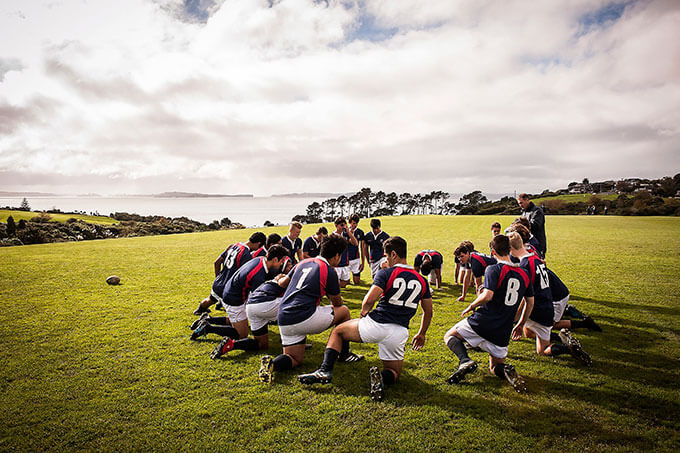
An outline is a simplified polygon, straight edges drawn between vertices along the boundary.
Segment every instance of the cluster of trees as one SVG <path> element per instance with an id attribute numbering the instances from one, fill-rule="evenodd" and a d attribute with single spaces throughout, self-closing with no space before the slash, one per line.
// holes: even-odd
<path id="1" fill-rule="evenodd" d="M 114 225 L 106 225 L 92 224 L 73 218 L 68 219 L 65 223 L 51 222 L 51 214 L 43 212 L 27 221 L 23 219 L 18 222 L 14 221 L 13 217 L 9 216 L 6 223 L 0 223 L 0 246 L 6 246 L 30 244 L 75 241 L 121 237 L 174 234 L 225 229 L 245 228 L 242 224 L 232 222 L 227 218 L 207 224 L 192 220 L 185 217 L 169 218 L 158 216 L 140 216 L 136 214 L 116 213 L 110 216 L 120 221 Z"/>
<path id="2" fill-rule="evenodd" d="M 543 197 L 577 193 L 584 194 L 624 194 L 628 195 L 640 192 L 649 192 L 652 196 L 665 197 L 676 197 L 680 192 L 680 173 L 672 177 L 668 176 L 657 179 L 631 178 L 620 179 L 616 181 L 612 180 L 596 182 L 590 182 L 588 178 L 584 178 L 580 183 L 575 181 L 568 184 L 567 189 L 559 189 L 555 191 L 551 191 L 547 189 L 539 195 Z"/>
<path id="3" fill-rule="evenodd" d="M 680 200 L 675 198 L 665 198 L 654 195 L 647 191 L 640 191 L 631 196 L 621 194 L 614 200 L 606 200 L 597 195 L 590 196 L 587 201 L 566 203 L 562 200 L 558 199 L 550 200 L 546 201 L 544 207 L 547 214 L 557 215 L 562 214 L 570 214 L 574 215 L 585 214 L 589 207 L 594 207 L 594 214 L 600 214 L 634 216 L 680 216 Z"/>

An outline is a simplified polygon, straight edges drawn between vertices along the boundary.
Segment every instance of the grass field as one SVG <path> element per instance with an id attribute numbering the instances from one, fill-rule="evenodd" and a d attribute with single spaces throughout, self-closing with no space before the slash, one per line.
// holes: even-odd
<path id="1" fill-rule="evenodd" d="M 557 196 L 543 197 L 532 199 L 533 202 L 538 205 L 545 202 L 550 200 L 554 200 L 558 199 L 564 201 L 565 203 L 586 202 L 594 195 L 592 194 L 570 194 L 566 195 L 561 195 Z M 606 195 L 598 194 L 594 194 L 602 200 L 608 200 L 612 201 L 618 199 L 618 194 L 610 194 Z"/>
<path id="2" fill-rule="evenodd" d="M 517 395 L 508 384 L 487 373 L 485 354 L 471 353 L 472 358 L 485 365 L 458 387 L 444 383 L 458 362 L 441 340 L 445 331 L 456 322 L 467 303 L 454 302 L 461 288 L 453 285 L 453 249 L 459 240 L 471 239 L 480 251 L 486 251 L 492 217 L 470 216 L 448 217 L 415 216 L 383 219 L 384 230 L 409 240 L 409 260 L 422 248 L 436 248 L 445 254 L 444 289 L 434 295 L 434 317 L 423 352 L 407 351 L 402 381 L 387 390 L 385 401 L 375 404 L 368 396 L 368 366 L 378 364 L 376 345 L 353 345 L 353 349 L 368 356 L 362 363 L 336 366 L 332 386 L 302 388 L 295 375 L 318 368 L 328 333 L 311 337 L 312 347 L 299 371 L 278 375 L 269 387 L 256 379 L 260 355 L 235 352 L 216 362 L 208 354 L 220 339 L 214 336 L 193 343 L 189 339 L 193 308 L 208 294 L 212 280 L 212 262 L 228 243 L 249 237 L 246 230 L 24 246 L 0 249 L 0 364 L 0 450 L 209 451 L 532 451 L 678 451 L 680 420 L 680 218 L 563 216 L 547 218 L 548 264 L 570 287 L 573 304 L 599 321 L 603 333 L 576 332 L 595 364 L 586 369 L 570 358 L 537 358 L 534 344 L 526 339 L 510 345 L 509 359 L 526 379 L 530 392 Z M 368 284 L 343 290 L 343 296 L 356 317 Z M 122 277 L 122 286 L 106 286 L 104 279 L 113 273 Z M 270 353 L 280 352 L 278 335 L 272 335 Z M 411 334 L 417 330 L 420 314 L 411 322 Z M 262 230 L 267 233 L 286 231 L 279 227 Z M 306 225 L 304 238 L 316 228 Z M 499 218 L 505 228 L 511 217 Z"/>
<path id="3" fill-rule="evenodd" d="M 118 221 L 110 217 L 104 216 L 96 216 L 73 214 L 48 214 L 53 218 L 49 221 L 59 222 L 63 223 L 70 218 L 75 218 L 89 223 L 106 225 L 110 225 L 118 223 Z M 16 223 L 23 219 L 27 221 L 41 213 L 39 212 L 22 211 L 12 210 L 0 210 L 0 222 L 6 223 L 9 216 L 12 216 Z"/>

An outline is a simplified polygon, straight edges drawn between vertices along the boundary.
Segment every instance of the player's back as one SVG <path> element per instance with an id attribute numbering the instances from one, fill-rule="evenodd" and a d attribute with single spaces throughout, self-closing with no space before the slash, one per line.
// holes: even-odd
<path id="1" fill-rule="evenodd" d="M 528 275 L 524 269 L 515 264 L 503 262 L 487 266 L 484 276 L 484 287 L 494 292 L 491 300 L 477 309 L 468 319 L 469 324 L 477 334 L 499 346 L 507 346 L 509 341 L 516 312 L 523 297 L 533 297 L 533 290 Z"/>
<path id="2" fill-rule="evenodd" d="M 487 267 L 497 263 L 497 261 L 494 257 L 490 256 L 475 251 L 470 253 L 470 266 L 475 277 L 479 277 L 483 276 Z"/>
<path id="3" fill-rule="evenodd" d="M 378 262 L 384 255 L 383 246 L 384 242 L 390 237 L 386 232 L 381 230 L 377 235 L 373 230 L 369 232 L 364 236 L 364 240 L 368 246 L 369 252 L 369 262 L 372 263 Z"/>
<path id="4" fill-rule="evenodd" d="M 373 284 L 383 289 L 383 293 L 376 307 L 368 315 L 375 321 L 381 323 L 392 323 L 401 325 L 408 328 L 410 320 L 416 313 L 420 300 L 431 298 L 428 282 L 410 266 L 398 264 L 393 267 L 381 270 L 376 274 Z"/>
<path id="5" fill-rule="evenodd" d="M 249 295 L 247 303 L 250 304 L 256 304 L 270 302 L 278 298 L 282 297 L 286 289 L 282 287 L 274 280 L 268 280 L 253 290 Z"/>
<path id="6" fill-rule="evenodd" d="M 221 255 L 223 258 L 223 266 L 215 280 L 214 286 L 216 286 L 223 289 L 226 284 L 241 266 L 252 259 L 251 251 L 244 243 L 234 243 L 227 247 Z"/>
<path id="7" fill-rule="evenodd" d="M 291 280 L 284 294 L 279 311 L 279 325 L 292 325 L 303 321 L 311 316 L 325 294 L 336 295 L 340 292 L 337 274 L 331 265 L 322 257 L 304 259 L 295 266 L 289 275 Z"/>
<path id="8" fill-rule="evenodd" d="M 552 293 L 550 287 L 549 276 L 545 262 L 536 255 L 533 254 L 528 256 L 523 257 L 519 265 L 526 270 L 533 288 L 534 296 L 534 307 L 530 316 L 531 319 L 544 325 L 552 325 L 554 313 Z"/>
<path id="9" fill-rule="evenodd" d="M 264 282 L 267 276 L 268 271 L 265 264 L 266 260 L 263 256 L 249 261 L 240 267 L 226 284 L 223 293 L 223 299 L 224 303 L 235 306 L 242 305 L 246 301 L 248 296 L 252 290 Z"/>

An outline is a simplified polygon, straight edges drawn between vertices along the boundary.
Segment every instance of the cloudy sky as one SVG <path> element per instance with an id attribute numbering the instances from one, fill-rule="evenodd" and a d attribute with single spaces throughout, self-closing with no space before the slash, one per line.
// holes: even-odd
<path id="1" fill-rule="evenodd" d="M 215 193 L 348 192 L 368 186 L 376 190 L 468 192 L 479 188 L 488 192 L 536 191 L 559 188 L 572 181 L 672 175 L 680 171 L 680 3 L 676 1 L 535 1 L 367 0 L 363 1 L 261 0 L 1 0 L 0 5 L 0 190 L 111 194 L 186 191 Z"/>

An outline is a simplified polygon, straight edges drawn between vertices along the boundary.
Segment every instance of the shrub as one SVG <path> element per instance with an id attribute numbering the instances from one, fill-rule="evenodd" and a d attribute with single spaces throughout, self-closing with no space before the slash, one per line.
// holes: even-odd
<path id="1" fill-rule="evenodd" d="M 9 216 L 7 220 L 7 234 L 10 238 L 11 237 L 15 236 L 16 232 L 16 225 L 13 217 Z"/>
<path id="2" fill-rule="evenodd" d="M 52 219 L 51 215 L 43 211 L 39 214 L 30 219 L 30 222 L 41 223 L 48 223 Z"/>

